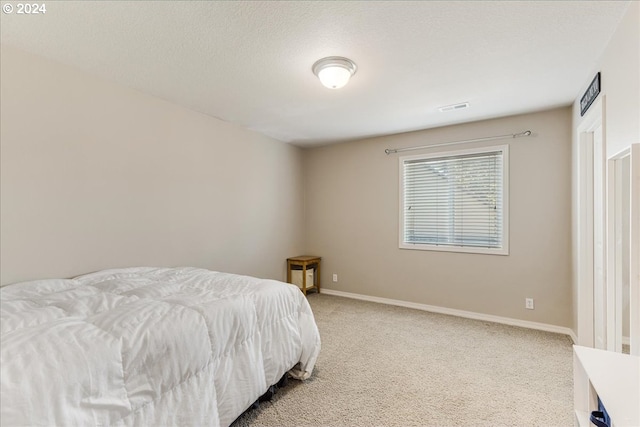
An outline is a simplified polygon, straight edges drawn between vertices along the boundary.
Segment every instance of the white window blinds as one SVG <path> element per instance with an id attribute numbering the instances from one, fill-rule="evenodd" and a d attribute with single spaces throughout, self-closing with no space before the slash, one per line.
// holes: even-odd
<path id="1" fill-rule="evenodd" d="M 505 207 L 504 199 L 505 177 L 504 168 L 506 148 L 494 147 L 489 151 L 478 151 L 461 154 L 433 157 L 409 158 L 402 160 L 403 202 L 401 208 L 403 209 L 401 246 L 408 247 L 413 245 L 476 248 L 505 249 Z"/>

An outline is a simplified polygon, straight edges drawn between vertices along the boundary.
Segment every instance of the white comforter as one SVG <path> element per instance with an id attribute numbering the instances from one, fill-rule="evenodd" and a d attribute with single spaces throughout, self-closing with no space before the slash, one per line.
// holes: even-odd
<path id="1" fill-rule="evenodd" d="M 310 306 L 297 287 L 280 282 L 190 268 L 165 269 L 130 268 L 97 272 L 70 280 L 46 280 L 9 285 L 0 289 L 1 310 L 0 421 L 3 426 L 68 425 L 229 425 L 288 370 L 299 379 L 309 378 L 320 349 L 319 335 Z"/>

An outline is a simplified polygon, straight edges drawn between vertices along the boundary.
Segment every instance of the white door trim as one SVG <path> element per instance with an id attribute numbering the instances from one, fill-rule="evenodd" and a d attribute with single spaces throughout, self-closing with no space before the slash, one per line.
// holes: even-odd
<path id="1" fill-rule="evenodd" d="M 625 195 L 621 194 L 620 183 L 622 179 L 622 174 L 618 162 L 631 154 L 631 149 L 627 148 L 622 151 L 608 158 L 607 165 L 607 271 L 607 350 L 621 352 L 624 341 L 622 327 L 622 260 L 618 255 L 622 252 L 622 219 L 621 215 L 622 205 L 622 199 Z"/>
<path id="2" fill-rule="evenodd" d="M 602 136 L 602 150 L 606 150 L 605 103 L 605 95 L 602 95 L 592 106 L 577 129 L 578 147 L 578 180 L 577 187 L 578 191 L 577 238 L 578 256 L 577 261 L 578 319 L 577 332 L 579 345 L 594 347 L 595 343 L 594 336 L 594 242 L 594 182 L 594 142 L 593 133 L 596 129 L 601 128 Z M 601 221 L 605 219 L 603 214 L 599 217 Z M 603 163 L 607 156 L 601 156 Z M 605 163 L 601 169 L 605 171 Z"/>
<path id="3" fill-rule="evenodd" d="M 631 191 L 630 208 L 631 212 L 630 221 L 631 234 L 630 245 L 630 343 L 630 353 L 640 357 L 640 143 L 631 144 Z"/>

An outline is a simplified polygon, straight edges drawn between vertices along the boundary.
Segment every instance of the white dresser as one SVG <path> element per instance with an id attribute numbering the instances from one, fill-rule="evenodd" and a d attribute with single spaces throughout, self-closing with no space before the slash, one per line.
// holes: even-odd
<path id="1" fill-rule="evenodd" d="M 611 419 L 612 427 L 640 427 L 640 357 L 574 345 L 574 395 L 575 425 L 583 427 L 593 426 L 589 419 L 591 412 L 598 409 L 597 398 L 599 397 Z"/>

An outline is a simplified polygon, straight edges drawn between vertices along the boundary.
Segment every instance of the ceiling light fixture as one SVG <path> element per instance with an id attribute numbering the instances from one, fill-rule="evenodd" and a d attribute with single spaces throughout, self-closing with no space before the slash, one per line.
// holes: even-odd
<path id="1" fill-rule="evenodd" d="M 319 79 L 324 86 L 331 89 L 337 89 L 341 88 L 347 84 L 351 76 L 355 74 L 357 67 L 353 61 L 347 58 L 335 56 L 323 58 L 315 62 L 312 68 L 313 72 Z"/>

